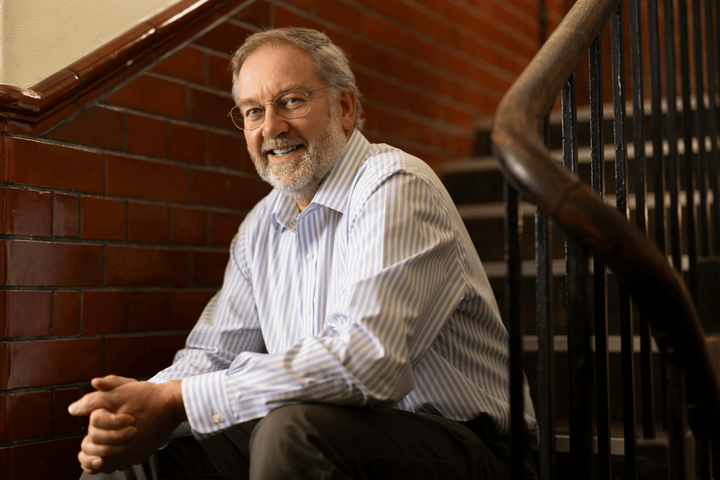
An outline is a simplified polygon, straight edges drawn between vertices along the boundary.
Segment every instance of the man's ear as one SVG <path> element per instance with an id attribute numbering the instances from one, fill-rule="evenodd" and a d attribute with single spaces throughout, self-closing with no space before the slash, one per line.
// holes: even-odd
<path id="1" fill-rule="evenodd" d="M 342 91 L 339 97 L 341 110 L 341 125 L 347 136 L 349 137 L 353 130 L 355 121 L 356 111 L 356 97 L 352 88 L 348 86 L 344 86 Z"/>

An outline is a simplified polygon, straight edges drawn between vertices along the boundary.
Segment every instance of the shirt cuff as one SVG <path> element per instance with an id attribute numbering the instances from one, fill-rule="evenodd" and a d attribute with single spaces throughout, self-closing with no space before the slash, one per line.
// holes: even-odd
<path id="1" fill-rule="evenodd" d="M 196 436 L 205 436 L 229 428 L 235 424 L 233 414 L 226 396 L 225 387 L 225 381 L 226 371 L 218 371 L 185 378 L 182 382 L 182 391 L 185 408 L 189 423 Z"/>

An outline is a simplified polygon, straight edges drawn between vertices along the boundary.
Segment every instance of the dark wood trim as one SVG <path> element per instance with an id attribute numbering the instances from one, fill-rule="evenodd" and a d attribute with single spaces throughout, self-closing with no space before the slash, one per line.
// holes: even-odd
<path id="1" fill-rule="evenodd" d="M 647 316 L 654 336 L 662 354 L 675 357 L 686 371 L 689 403 L 704 405 L 714 428 L 720 425 L 720 381 L 709 353 L 700 321 L 690 294 L 680 275 L 670 266 L 666 257 L 657 246 L 613 208 L 605 204 L 592 189 L 559 165 L 551 156 L 540 136 L 541 122 L 553 105 L 564 84 L 574 71 L 618 4 L 620 0 L 578 0 L 570 11 L 502 100 L 497 110 L 491 136 L 493 151 L 505 176 L 527 198 L 533 201 L 570 235 L 578 239 L 593 250 L 628 286 L 638 306 Z"/>
<path id="2" fill-rule="evenodd" d="M 35 124 L 56 115 L 61 117 L 57 121 L 75 112 L 83 97 L 93 92 L 114 77 L 126 77 L 138 71 L 138 66 L 144 66 L 171 50 L 177 45 L 197 33 L 234 8 L 242 4 L 242 0 L 181 0 L 180 2 L 150 19 L 143 22 L 82 58 L 33 86 L 26 89 L 0 83 L 0 123 L 14 123 L 14 131 L 33 134 Z"/>

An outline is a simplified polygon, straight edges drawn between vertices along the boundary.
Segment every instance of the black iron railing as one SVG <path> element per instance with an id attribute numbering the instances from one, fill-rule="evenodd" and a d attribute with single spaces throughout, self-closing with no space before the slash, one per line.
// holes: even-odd
<path id="1" fill-rule="evenodd" d="M 624 479 L 638 478 L 638 439 L 667 438 L 667 472 L 670 479 L 684 478 L 694 470 L 699 478 L 712 478 L 712 441 L 720 430 L 720 384 L 697 311 L 699 259 L 720 253 L 720 196 L 718 190 L 718 72 L 720 5 L 710 0 L 663 0 L 661 18 L 658 1 L 648 0 L 644 10 L 638 0 L 579 0 L 500 103 L 492 130 L 493 150 L 506 177 L 506 253 L 508 261 L 506 315 L 510 333 L 514 454 L 519 455 L 514 478 L 522 478 L 522 356 L 521 280 L 522 198 L 535 203 L 537 361 L 538 381 L 536 405 L 541 434 L 539 453 L 540 479 L 554 479 L 556 474 L 553 344 L 552 261 L 550 250 L 552 224 L 566 237 L 565 304 L 567 321 L 570 407 L 569 420 L 569 478 L 612 479 L 609 384 L 622 382 Z M 587 53 L 589 61 L 590 184 L 579 179 L 576 68 Z M 620 280 L 617 295 L 621 341 L 621 379 L 610 377 L 608 346 L 608 269 Z M 605 203 L 604 103 L 612 101 L 615 209 Z M 547 118 L 559 93 L 561 98 L 563 165 L 550 156 Z M 611 72 L 603 72 L 601 33 L 608 23 L 611 37 Z M 626 86 L 623 10 L 628 12 L 630 83 Z M 663 399 L 653 400 L 652 371 L 661 368 Z M 634 327 L 638 324 L 641 349 L 639 366 L 635 367 Z M 661 365 L 652 365 L 651 332 L 661 356 Z M 688 423 L 694 435 L 696 456 L 687 447 Z M 603 92 L 603 77 L 611 75 L 612 93 Z M 662 426 L 656 426 L 655 405 L 662 406 Z M 646 104 L 649 111 L 651 132 L 645 132 Z M 641 382 L 641 402 L 635 398 L 635 383 Z M 650 92 L 642 90 L 647 70 Z M 648 41 L 645 51 L 642 29 L 646 27 Z M 638 409 L 642 415 L 642 428 L 638 428 Z M 643 61 L 644 50 L 649 57 L 647 66 Z M 630 223 L 631 206 L 636 220 Z M 687 22 L 691 10 L 692 30 Z"/>

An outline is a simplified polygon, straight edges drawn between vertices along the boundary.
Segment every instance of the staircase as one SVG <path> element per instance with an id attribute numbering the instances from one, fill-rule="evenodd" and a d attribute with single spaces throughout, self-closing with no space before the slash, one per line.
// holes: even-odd
<path id="1" fill-rule="evenodd" d="M 477 129 L 476 156 L 446 164 L 443 173 L 443 180 L 461 215 L 484 265 L 501 311 L 506 313 L 506 272 L 504 228 L 503 175 L 495 158 L 490 151 L 490 125 L 488 121 Z M 567 328 L 565 302 L 565 238 L 554 231 L 551 236 L 553 314 L 551 321 L 554 343 L 554 396 L 556 478 L 572 478 L 569 471 L 569 405 L 570 401 Z M 657 345 L 652 341 L 651 398 L 643 394 L 643 383 L 648 381 L 641 372 L 640 335 L 634 335 L 635 397 L 638 425 L 642 425 L 651 416 L 656 438 L 646 439 L 640 432 L 637 449 L 637 478 L 668 478 L 668 441 L 661 410 L 663 382 Z M 607 310 L 609 341 L 609 390 L 612 478 L 625 479 L 622 397 L 621 333 L 618 278 L 608 271 L 608 301 Z M 523 364 L 530 386 L 533 399 L 538 399 L 538 338 L 536 333 L 534 205 L 523 201 L 522 293 Z M 720 336 L 712 334 L 720 331 L 720 306 L 716 289 L 720 286 L 720 269 L 716 258 L 710 257 L 699 262 L 699 309 L 705 330 L 709 333 L 708 342 L 720 372 Z M 585 183 L 590 183 L 590 159 L 589 110 L 585 108 L 577 111 L 577 131 L 579 164 L 578 173 Z M 606 203 L 615 204 L 614 153 L 612 122 L 612 105 L 605 105 L 605 123 Z M 556 112 L 549 116 L 549 146 L 558 163 L 562 163 L 562 147 L 561 114 Z M 630 222 L 635 224 L 634 165 L 633 130 L 627 127 Z M 655 231 L 652 186 L 648 183 L 648 228 L 651 238 Z M 648 101 L 644 109 L 643 124 L 651 131 L 651 107 Z M 652 142 L 646 142 L 645 156 L 647 165 L 652 165 Z M 686 451 L 691 452 L 694 447 L 694 439 L 689 429 L 686 434 Z M 640 331 L 639 314 L 636 307 L 633 312 L 635 333 Z M 626 125 L 633 125 L 633 106 L 628 104 Z M 688 261 L 686 248 L 682 250 L 684 273 L 687 277 Z M 685 478 L 694 478 L 694 465 L 687 464 Z M 592 302 L 587 302 L 588 318 L 592 318 Z M 680 161 L 684 161 L 682 142 L 679 140 Z M 678 98 L 678 116 L 682 111 L 682 102 Z"/>

